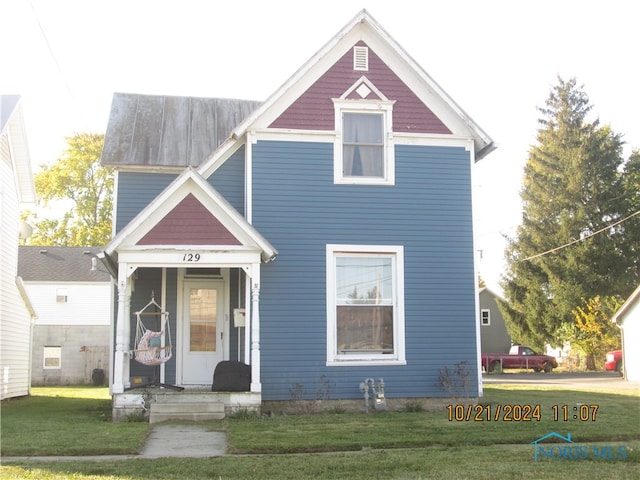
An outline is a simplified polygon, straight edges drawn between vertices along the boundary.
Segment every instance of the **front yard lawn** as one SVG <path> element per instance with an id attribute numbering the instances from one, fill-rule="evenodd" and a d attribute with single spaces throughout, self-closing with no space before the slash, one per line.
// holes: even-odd
<path id="1" fill-rule="evenodd" d="M 485 387 L 485 396 L 468 421 L 464 410 L 464 418 L 455 420 L 455 402 L 450 419 L 449 409 L 433 412 L 384 412 L 368 414 L 327 414 L 252 418 L 240 417 L 205 423 L 213 430 L 227 431 L 230 455 L 208 459 L 183 458 L 146 460 L 40 462 L 29 459 L 0 468 L 0 478 L 77 479 L 172 479 L 229 478 L 236 479 L 321 478 L 332 479 L 399 478 L 406 479 L 439 478 L 561 479 L 574 478 L 640 478 L 640 405 L 638 392 L 624 391 L 607 393 L 493 385 Z M 76 393 L 68 398 L 62 388 L 53 395 L 34 389 L 33 397 L 2 402 L 2 455 L 91 455 L 109 453 L 134 453 L 141 447 L 149 427 L 146 423 L 111 424 L 109 398 Z M 565 436 L 570 435 L 575 444 L 593 450 L 614 452 L 623 446 L 624 458 L 594 458 L 575 460 L 561 456 L 568 443 L 548 444 L 548 451 L 555 451 L 558 457 L 534 461 L 533 441 L 552 432 Z M 503 415 L 505 411 L 516 405 L 520 407 L 540 405 L 539 417 L 526 421 L 513 419 L 516 408 L 512 408 L 511 421 Z M 589 419 L 580 420 L 580 407 L 588 405 Z M 476 411 L 481 411 L 482 421 L 474 419 Z M 567 405 L 568 419 L 564 420 L 563 405 Z M 486 420 L 486 412 L 491 412 L 490 421 Z M 578 418 L 573 419 L 575 405 Z"/>

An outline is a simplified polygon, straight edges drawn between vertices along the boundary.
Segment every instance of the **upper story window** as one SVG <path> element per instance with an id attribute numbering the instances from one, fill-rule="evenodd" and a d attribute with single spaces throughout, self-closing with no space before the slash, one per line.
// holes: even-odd
<path id="1" fill-rule="evenodd" d="M 68 297 L 69 293 L 67 288 L 57 288 L 56 291 L 56 302 L 59 303 L 67 303 L 68 301 Z"/>
<path id="2" fill-rule="evenodd" d="M 334 101 L 336 113 L 336 139 L 334 147 L 334 183 L 347 184 L 393 185 L 395 181 L 395 173 L 394 150 L 392 140 L 392 102 L 386 101 L 350 100 Z"/>
<path id="3" fill-rule="evenodd" d="M 384 114 L 344 112 L 343 117 L 343 177 L 355 177 L 360 178 L 365 177 L 384 178 Z"/>
<path id="4" fill-rule="evenodd" d="M 486 326 L 490 325 L 490 310 L 486 309 L 482 309 L 481 312 L 481 325 Z"/>

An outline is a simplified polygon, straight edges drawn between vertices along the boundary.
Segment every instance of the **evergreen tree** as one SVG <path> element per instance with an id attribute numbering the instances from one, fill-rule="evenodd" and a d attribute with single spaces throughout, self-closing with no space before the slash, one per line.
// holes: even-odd
<path id="1" fill-rule="evenodd" d="M 620 225 L 615 227 L 619 234 L 624 236 L 625 240 L 623 247 L 623 255 L 630 260 L 627 276 L 636 280 L 633 282 L 636 286 L 640 281 L 640 150 L 635 150 L 631 154 L 624 168 L 623 186 L 622 190 L 627 212 L 626 221 Z"/>
<path id="2" fill-rule="evenodd" d="M 573 78 L 567 82 L 559 78 L 541 111 L 536 145 L 530 148 L 522 189 L 523 217 L 515 238 L 510 240 L 505 253 L 508 267 L 502 283 L 505 295 L 501 308 L 513 340 L 541 349 L 545 343 L 558 344 L 557 331 L 563 324 L 574 321 L 573 311 L 587 299 L 596 297 L 628 294 L 637 278 L 630 278 L 630 260 L 625 257 L 624 237 L 618 230 L 604 228 L 621 219 L 628 210 L 623 193 L 624 185 L 621 169 L 623 140 L 611 129 L 587 118 L 592 108 L 586 94 Z"/>

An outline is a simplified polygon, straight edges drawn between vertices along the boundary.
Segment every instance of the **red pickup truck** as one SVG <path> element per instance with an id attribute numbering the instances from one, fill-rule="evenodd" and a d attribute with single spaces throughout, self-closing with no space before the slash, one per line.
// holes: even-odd
<path id="1" fill-rule="evenodd" d="M 511 347 L 509 354 L 498 354 L 496 353 L 482 354 L 482 365 L 486 372 L 498 372 L 504 369 L 532 369 L 537 372 L 551 372 L 553 368 L 557 368 L 557 362 L 554 357 L 546 355 L 538 354 L 530 348 L 525 346 L 516 345 Z"/>

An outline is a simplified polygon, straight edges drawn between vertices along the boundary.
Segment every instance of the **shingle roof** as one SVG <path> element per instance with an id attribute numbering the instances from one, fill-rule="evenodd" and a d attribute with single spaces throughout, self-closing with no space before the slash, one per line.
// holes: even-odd
<path id="1" fill-rule="evenodd" d="M 99 247 L 79 247 L 19 246 L 18 274 L 25 282 L 32 281 L 83 282 L 109 282 L 111 278 L 101 261 L 94 256 L 103 250 Z M 95 270 L 92 270 L 93 258 L 95 258 Z"/>
<path id="2" fill-rule="evenodd" d="M 262 102 L 229 99 L 144 95 L 134 94 L 114 93 L 101 161 L 104 165 L 111 166 L 197 167 L 209 157 L 229 136 L 233 129 L 252 112 L 260 106 Z"/>

